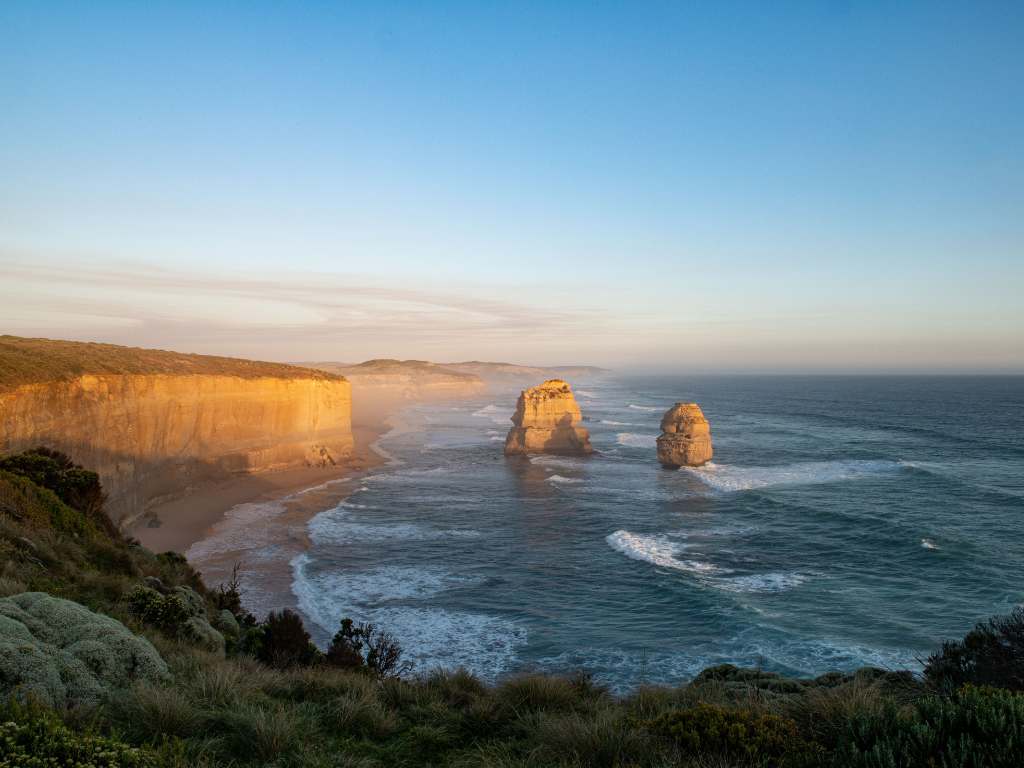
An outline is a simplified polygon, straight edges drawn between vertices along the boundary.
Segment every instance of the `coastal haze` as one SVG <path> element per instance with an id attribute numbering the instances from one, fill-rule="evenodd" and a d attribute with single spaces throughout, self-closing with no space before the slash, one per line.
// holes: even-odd
<path id="1" fill-rule="evenodd" d="M 1018 3 L 886 4 L 272 3 L 11 2 L 0 3 L 0 698 L 0 764 L 153 766 L 411 768 L 848 768 L 1024 765 L 1024 5 Z"/>

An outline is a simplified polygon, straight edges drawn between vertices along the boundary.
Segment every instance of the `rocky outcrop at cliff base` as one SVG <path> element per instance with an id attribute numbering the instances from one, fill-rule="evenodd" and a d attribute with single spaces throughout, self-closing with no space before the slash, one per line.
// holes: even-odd
<path id="1" fill-rule="evenodd" d="M 550 379 L 542 384 L 523 391 L 518 398 L 516 411 L 512 418 L 513 426 L 508 433 L 505 444 L 505 455 L 539 453 L 580 455 L 592 453 L 588 431 L 579 425 L 582 419 L 581 412 L 568 383 L 560 379 Z"/>

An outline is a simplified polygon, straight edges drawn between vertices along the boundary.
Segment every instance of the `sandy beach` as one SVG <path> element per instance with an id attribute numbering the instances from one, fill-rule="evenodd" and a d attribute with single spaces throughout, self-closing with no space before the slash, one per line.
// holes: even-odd
<path id="1" fill-rule="evenodd" d="M 311 517 L 329 504 L 341 501 L 350 490 L 340 481 L 359 474 L 386 461 L 372 447 L 376 440 L 389 430 L 384 412 L 374 411 L 372 421 L 365 418 L 353 428 L 355 451 L 353 458 L 345 464 L 326 468 L 306 467 L 242 476 L 201 488 L 192 493 L 154 507 L 146 517 L 127 532 L 145 547 L 155 552 L 173 551 L 184 553 L 194 544 L 209 536 L 228 511 L 239 505 L 280 501 L 307 489 L 324 486 L 322 494 L 302 494 L 307 497 L 302 505 Z"/>

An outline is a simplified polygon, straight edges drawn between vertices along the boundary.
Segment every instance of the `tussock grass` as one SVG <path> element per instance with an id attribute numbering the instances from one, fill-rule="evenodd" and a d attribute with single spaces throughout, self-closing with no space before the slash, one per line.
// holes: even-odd
<path id="1" fill-rule="evenodd" d="M 496 691 L 496 696 L 501 703 L 516 712 L 542 711 L 560 711 L 569 710 L 580 705 L 583 701 L 580 691 L 568 678 L 532 674 L 512 678 L 499 685 Z"/>

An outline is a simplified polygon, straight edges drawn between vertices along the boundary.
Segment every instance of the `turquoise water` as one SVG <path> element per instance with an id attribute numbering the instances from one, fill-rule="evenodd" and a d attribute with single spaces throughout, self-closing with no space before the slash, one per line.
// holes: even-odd
<path id="1" fill-rule="evenodd" d="M 342 615 L 375 621 L 398 636 L 418 669 L 464 666 L 490 680 L 520 669 L 587 670 L 621 690 L 643 682 L 677 682 L 712 664 L 728 662 L 805 675 L 866 665 L 915 668 L 944 639 L 960 636 L 979 619 L 1013 608 L 1024 596 L 1024 386 L 1022 378 L 607 378 L 573 383 L 598 454 L 586 459 L 544 457 L 505 459 L 501 448 L 517 392 L 494 392 L 476 401 L 409 407 L 401 426 L 380 442 L 394 462 L 366 478 L 346 501 L 309 522 L 312 547 L 292 560 L 293 591 L 319 642 L 326 642 Z M 697 400 L 713 426 L 714 463 L 698 470 L 663 470 L 655 460 L 654 442 L 662 412 L 677 400 Z"/>

